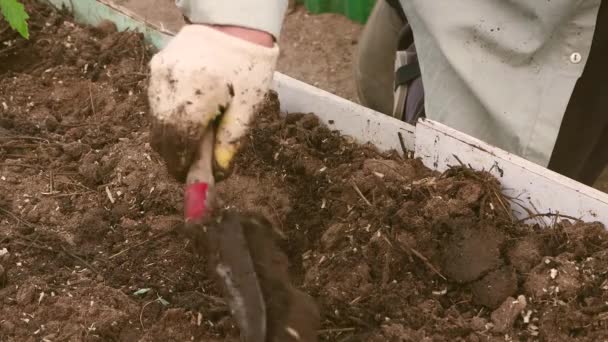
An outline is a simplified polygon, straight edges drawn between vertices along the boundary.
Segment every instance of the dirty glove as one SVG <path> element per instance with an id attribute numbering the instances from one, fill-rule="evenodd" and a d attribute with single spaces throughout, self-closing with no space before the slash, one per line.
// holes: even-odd
<path id="1" fill-rule="evenodd" d="M 151 143 L 153 148 L 165 159 L 170 173 L 180 181 L 184 181 L 191 165 L 196 158 L 202 137 L 209 127 L 217 123 L 214 148 L 215 174 L 220 177 L 228 172 L 233 158 L 239 147 L 239 140 L 246 133 L 256 107 L 261 101 L 269 88 L 279 52 L 279 46 L 267 47 L 253 43 L 204 25 L 187 25 L 175 36 L 165 48 L 153 57 L 150 64 L 151 72 L 148 93 L 152 117 Z"/>

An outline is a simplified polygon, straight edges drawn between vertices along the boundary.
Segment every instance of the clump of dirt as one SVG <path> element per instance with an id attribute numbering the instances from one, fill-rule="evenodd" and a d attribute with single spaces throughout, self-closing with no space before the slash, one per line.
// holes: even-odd
<path id="1" fill-rule="evenodd" d="M 271 93 L 238 157 L 233 175 L 217 186 L 223 205 L 261 214 L 273 224 L 281 249 L 288 255 L 290 276 L 297 289 L 315 297 L 321 317 L 319 338 L 324 341 L 436 341 L 518 339 L 594 341 L 608 338 L 608 235 L 601 224 L 561 221 L 551 225 L 525 225 L 513 217 L 496 178 L 460 165 L 440 174 L 425 168 L 419 160 L 402 158 L 395 152 L 379 152 L 371 146 L 358 144 L 323 125 L 313 114 L 279 115 L 277 98 Z M 208 274 L 205 261 L 192 251 L 192 242 L 181 237 L 182 186 L 169 176 L 162 161 L 149 145 L 145 88 L 149 50 L 137 33 L 118 33 L 107 23 L 97 28 L 76 25 L 68 15 L 31 1 L 25 1 L 30 17 L 31 40 L 21 40 L 0 20 L 0 38 L 6 47 L 0 48 L 0 320 L 0 340 L 87 340 L 146 341 L 191 340 L 217 341 L 236 340 L 238 333 L 227 306 Z"/>
<path id="2" fill-rule="evenodd" d="M 467 283 L 478 279 L 501 266 L 502 264 L 500 248 L 504 242 L 504 236 L 496 227 L 492 226 L 483 227 L 478 225 L 478 223 L 471 220 L 455 221 L 456 225 L 449 228 L 454 232 L 447 242 L 442 252 L 442 264 L 446 274 L 450 278 L 461 283 Z"/>

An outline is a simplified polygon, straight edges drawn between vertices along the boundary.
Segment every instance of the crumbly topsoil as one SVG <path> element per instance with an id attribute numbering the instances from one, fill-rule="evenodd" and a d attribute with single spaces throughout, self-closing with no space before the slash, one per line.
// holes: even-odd
<path id="1" fill-rule="evenodd" d="M 419 161 L 357 145 L 320 124 L 313 114 L 293 114 L 280 118 L 276 100 L 271 96 L 256 122 L 237 161 L 232 177 L 219 185 L 220 198 L 228 205 L 265 215 L 282 237 L 279 243 L 289 257 L 293 283 L 314 297 L 322 314 L 319 338 L 324 341 L 482 341 L 491 340 L 596 341 L 608 338 L 608 235 L 601 224 L 556 222 L 550 225 L 523 225 L 509 215 L 507 200 L 500 195 L 500 184 L 488 174 L 458 166 L 440 175 L 425 168 Z M 0 341 L 138 341 L 235 340 L 237 332 L 226 305 L 205 270 L 205 263 L 181 234 L 182 186 L 169 177 L 162 162 L 149 146 L 145 83 L 150 52 L 137 33 L 115 33 L 109 24 L 95 29 L 74 24 L 68 16 L 26 1 L 30 16 L 31 41 L 21 40 L 0 20 L 0 129 Z"/>

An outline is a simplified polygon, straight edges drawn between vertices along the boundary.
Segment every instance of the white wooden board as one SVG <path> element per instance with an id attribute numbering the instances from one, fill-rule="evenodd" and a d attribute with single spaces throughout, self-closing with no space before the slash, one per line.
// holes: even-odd
<path id="1" fill-rule="evenodd" d="M 455 156 L 464 163 L 478 170 L 491 170 L 500 180 L 508 196 L 519 198 L 521 204 L 538 213 L 559 213 L 576 217 L 589 221 L 599 221 L 608 227 L 608 195 L 567 178 L 512 154 L 486 144 L 472 137 L 430 120 L 422 121 L 415 127 L 389 117 L 277 72 L 274 78 L 273 88 L 278 92 L 282 108 L 285 112 L 314 112 L 327 124 L 345 135 L 351 136 L 360 142 L 371 142 L 383 150 L 393 149 L 401 152 L 399 133 L 406 149 L 415 151 L 415 156 L 420 158 L 427 167 L 440 171 L 459 163 Z M 57 7 L 64 7 L 73 10 L 76 20 L 94 25 L 105 18 L 114 21 L 120 30 L 130 29 L 141 31 L 149 42 L 158 48 L 162 48 L 171 38 L 172 33 L 150 25 L 136 13 L 131 13 L 111 0 L 47 0 Z M 520 206 L 514 204 L 513 209 L 518 217 L 527 217 L 528 213 L 522 210 Z"/>

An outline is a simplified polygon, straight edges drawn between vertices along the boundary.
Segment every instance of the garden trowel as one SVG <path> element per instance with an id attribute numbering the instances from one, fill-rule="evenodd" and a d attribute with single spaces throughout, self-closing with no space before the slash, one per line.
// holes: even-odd
<path id="1" fill-rule="evenodd" d="M 242 224 L 243 220 L 235 213 L 221 213 L 215 212 L 215 181 L 212 168 L 213 159 L 214 131 L 211 127 L 205 133 L 198 153 L 198 157 L 191 167 L 187 176 L 185 194 L 185 221 L 187 231 L 202 244 L 209 263 L 210 269 L 215 275 L 221 286 L 228 301 L 233 316 L 240 330 L 241 340 L 245 342 L 259 342 L 266 341 L 266 307 L 260 281 L 254 266 L 254 261 L 245 236 L 245 229 Z"/>

